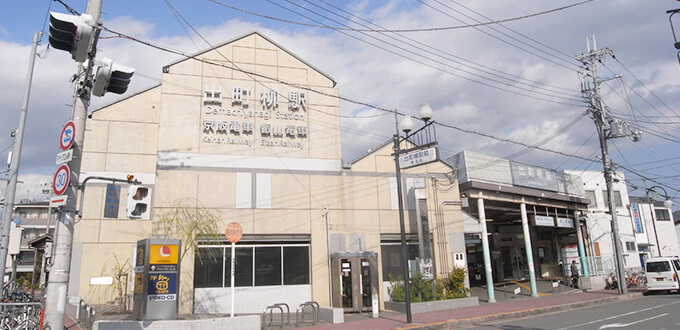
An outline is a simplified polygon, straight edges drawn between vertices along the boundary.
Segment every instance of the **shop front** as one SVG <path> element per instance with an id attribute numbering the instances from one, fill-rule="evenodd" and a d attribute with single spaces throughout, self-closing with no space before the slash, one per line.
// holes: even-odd
<path id="1" fill-rule="evenodd" d="M 586 252 L 584 248 L 579 212 L 586 209 L 588 202 L 579 179 L 562 172 L 464 151 L 451 159 L 451 163 L 458 169 L 459 185 L 465 212 L 470 215 L 465 229 L 468 265 L 477 283 L 493 287 L 494 282 L 530 280 L 532 295 L 537 295 L 535 280 L 545 278 L 561 278 L 564 274 L 564 265 L 575 257 L 579 260 L 584 260 Z M 490 300 L 494 300 L 494 293 L 489 289 Z"/>

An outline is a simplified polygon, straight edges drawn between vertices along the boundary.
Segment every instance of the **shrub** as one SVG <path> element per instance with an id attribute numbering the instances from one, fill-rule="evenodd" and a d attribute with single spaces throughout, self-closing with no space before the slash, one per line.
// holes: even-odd
<path id="1" fill-rule="evenodd" d="M 410 298 L 411 302 L 420 302 L 461 298 L 467 297 L 469 291 L 464 284 L 466 273 L 465 268 L 456 268 L 445 278 L 441 278 L 433 280 L 424 280 L 422 274 L 418 273 L 413 277 L 409 279 Z M 405 302 L 405 291 L 403 283 L 403 277 L 394 278 L 390 274 L 390 287 L 389 292 L 392 301 L 401 302 Z"/>

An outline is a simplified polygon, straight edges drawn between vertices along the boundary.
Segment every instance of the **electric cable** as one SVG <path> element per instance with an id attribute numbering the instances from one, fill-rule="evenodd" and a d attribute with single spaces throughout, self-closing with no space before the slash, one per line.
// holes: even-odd
<path id="1" fill-rule="evenodd" d="M 207 0 L 214 3 L 246 14 L 280 22 L 302 26 L 326 29 L 360 32 L 375 32 L 379 33 L 390 32 L 394 33 L 417 32 L 426 32 L 459 29 L 482 26 L 490 25 L 520 20 L 543 15 L 567 9 L 591 2 L 596 0 L 587 0 L 569 5 L 522 16 L 487 22 L 482 22 L 475 24 L 468 24 L 456 26 L 425 28 L 403 29 L 389 29 L 385 28 L 377 29 L 360 29 L 345 27 L 333 27 L 326 25 L 318 25 L 288 20 L 261 14 L 226 4 L 222 2 L 214 0 Z"/>

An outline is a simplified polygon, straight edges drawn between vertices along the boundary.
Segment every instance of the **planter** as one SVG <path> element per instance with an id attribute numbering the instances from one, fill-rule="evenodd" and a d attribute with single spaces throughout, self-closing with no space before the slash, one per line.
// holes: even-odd
<path id="1" fill-rule="evenodd" d="M 447 300 L 411 303 L 411 313 L 414 314 L 438 311 L 480 306 L 479 305 L 478 297 L 471 297 L 467 298 L 463 298 Z M 404 302 L 399 302 L 385 301 L 384 304 L 385 308 L 391 310 L 403 313 L 407 312 L 406 311 Z"/>

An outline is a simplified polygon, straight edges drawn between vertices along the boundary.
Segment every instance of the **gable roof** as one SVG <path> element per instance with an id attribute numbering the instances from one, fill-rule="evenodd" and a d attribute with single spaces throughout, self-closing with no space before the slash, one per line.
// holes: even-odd
<path id="1" fill-rule="evenodd" d="M 163 71 L 166 72 L 169 67 L 190 59 L 195 58 L 210 51 L 214 50 L 226 45 L 234 42 L 251 36 L 252 35 L 257 35 L 261 37 L 266 40 L 293 57 L 311 68 L 320 74 L 332 81 L 334 87 L 336 86 L 337 82 L 329 75 L 320 70 L 295 54 L 258 31 L 254 31 L 216 45 L 210 48 L 205 49 L 196 53 L 174 61 L 163 67 Z"/>

